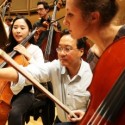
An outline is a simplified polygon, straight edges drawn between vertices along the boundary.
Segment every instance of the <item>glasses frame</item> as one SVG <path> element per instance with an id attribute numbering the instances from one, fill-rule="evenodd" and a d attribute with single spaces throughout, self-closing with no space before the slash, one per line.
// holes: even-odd
<path id="1" fill-rule="evenodd" d="M 61 53 L 63 51 L 65 53 L 69 53 L 73 50 L 80 50 L 77 48 L 67 47 L 61 48 L 63 47 L 59 47 L 57 48 L 56 49 L 57 53 Z"/>

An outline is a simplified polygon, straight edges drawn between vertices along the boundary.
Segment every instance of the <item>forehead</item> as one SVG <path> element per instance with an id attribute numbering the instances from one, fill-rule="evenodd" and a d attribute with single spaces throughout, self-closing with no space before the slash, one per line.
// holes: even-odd
<path id="1" fill-rule="evenodd" d="M 40 4 L 36 7 L 39 8 L 44 8 L 44 5 L 42 4 Z"/>
<path id="2" fill-rule="evenodd" d="M 14 23 L 14 25 L 20 25 L 27 26 L 27 24 L 24 19 L 17 19 Z"/>
<path id="3" fill-rule="evenodd" d="M 60 40 L 59 45 L 72 46 L 76 46 L 76 44 L 77 40 L 72 38 L 71 35 L 66 35 L 62 36 L 62 38 Z"/>
<path id="4" fill-rule="evenodd" d="M 76 6 L 76 1 L 78 0 L 66 0 L 66 10 L 67 10 L 71 11 L 76 12 L 81 10 Z"/>

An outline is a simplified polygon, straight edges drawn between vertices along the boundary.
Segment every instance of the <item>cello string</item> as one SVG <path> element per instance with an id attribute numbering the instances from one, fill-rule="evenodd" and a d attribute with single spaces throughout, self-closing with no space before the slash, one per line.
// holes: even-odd
<path id="1" fill-rule="evenodd" d="M 89 121 L 89 123 L 97 124 L 96 120 L 97 121 L 98 119 L 98 124 L 100 124 L 103 120 L 103 118 L 105 118 L 109 120 L 110 121 L 111 121 L 111 117 L 114 117 L 110 115 L 112 114 L 113 115 L 116 114 L 117 110 L 122 106 L 124 102 L 123 103 L 125 95 L 124 93 L 125 87 L 125 82 L 123 85 L 124 78 L 125 76 L 122 75 L 125 75 L 125 69 L 120 76 L 116 83 L 106 98 L 99 106 L 96 111 L 93 115 Z M 119 99 L 121 98 L 121 102 L 122 101 L 119 105 L 119 101 L 116 101 Z M 119 91 L 121 93 L 118 93 L 118 89 Z"/>

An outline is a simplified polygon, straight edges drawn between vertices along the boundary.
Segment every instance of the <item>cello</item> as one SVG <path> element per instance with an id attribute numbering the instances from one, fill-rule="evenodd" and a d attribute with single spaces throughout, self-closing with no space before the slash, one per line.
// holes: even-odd
<path id="1" fill-rule="evenodd" d="M 122 125 L 124 124 L 125 114 L 125 70 L 125 51 L 124 53 L 125 47 L 125 37 L 122 37 L 116 42 L 109 46 L 104 52 L 98 62 L 95 68 L 94 73 L 93 79 L 91 84 L 89 88 L 89 90 L 91 94 L 91 100 L 89 106 L 85 115 L 83 118 L 77 125 L 111 125 L 109 124 L 118 125 Z M 106 63 L 105 61 L 106 59 Z"/>
<path id="2" fill-rule="evenodd" d="M 59 32 L 58 30 L 58 32 L 54 30 L 54 26 L 53 23 L 55 22 L 56 14 L 57 10 L 59 10 L 62 4 L 62 1 L 59 0 L 57 4 L 57 1 L 54 2 L 54 10 L 52 15 L 52 19 L 51 19 L 52 21 L 49 26 L 49 32 L 47 38 L 45 38 L 41 45 L 41 48 L 43 52 L 45 60 L 47 61 L 51 61 L 55 59 L 57 59 L 57 54 L 56 49 L 58 46 L 59 41 L 62 35 L 60 30 Z M 59 18 L 61 19 L 64 17 Z"/>
<path id="3" fill-rule="evenodd" d="M 13 97 L 13 94 L 10 88 L 10 82 L 6 81 L 0 80 L 0 125 L 5 125 L 6 121 L 7 121 L 9 112 L 11 108 L 11 105 L 10 105 L 12 97 Z M 13 57 L 15 61 L 19 64 L 24 65 L 22 66 L 26 66 L 28 65 L 28 61 L 26 60 L 24 56 L 20 55 L 17 55 L 17 53 L 14 49 L 10 54 L 11 57 Z M 34 34 L 36 30 L 37 29 L 33 30 L 31 34 L 24 39 L 21 43 L 21 44 L 25 46 L 25 45 L 30 38 L 31 40 L 31 38 Z M 1 59 L 2 63 L 0 65 L 1 69 L 2 68 L 7 66 L 7 62 L 6 62 L 2 60 Z"/>

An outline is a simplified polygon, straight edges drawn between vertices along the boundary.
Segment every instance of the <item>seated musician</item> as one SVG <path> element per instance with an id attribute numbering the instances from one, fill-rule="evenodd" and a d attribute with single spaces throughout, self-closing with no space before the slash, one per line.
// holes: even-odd
<path id="1" fill-rule="evenodd" d="M 81 56 L 84 54 L 84 41 L 80 39 L 78 40 L 74 39 L 68 34 L 69 35 L 64 35 L 60 40 L 59 45 L 57 49 L 58 56 L 58 60 L 55 60 L 51 62 L 43 63 L 37 63 L 31 64 L 26 67 L 22 67 L 25 71 L 30 73 L 40 82 L 44 82 L 51 81 L 53 85 L 53 91 L 55 96 L 78 116 L 74 121 L 71 121 L 75 124 L 77 121 L 81 120 L 87 108 L 90 96 L 89 90 L 88 92 L 87 89 L 91 82 L 92 78 L 92 73 L 89 64 L 82 60 Z M 21 83 L 25 85 L 31 84 L 22 75 L 18 74 L 16 70 L 11 67 L 9 68 L 0 70 L 0 77 L 4 79 L 12 80 L 16 84 L 17 80 L 19 85 Z M 63 111 L 64 110 L 57 105 L 56 104 L 57 110 L 57 114 L 58 116 L 55 122 L 55 124 L 61 122 L 70 122 L 68 118 L 67 119 L 67 114 Z M 8 75 L 11 70 L 11 76 Z"/>
<path id="2" fill-rule="evenodd" d="M 32 63 L 36 62 L 39 63 L 44 62 L 43 54 L 41 50 L 38 46 L 34 45 L 33 36 L 26 44 L 24 48 L 24 46 L 20 44 L 31 32 L 32 28 L 31 22 L 26 18 L 24 16 L 20 16 L 18 15 L 13 21 L 12 27 L 10 31 L 9 39 L 11 43 L 11 45 L 7 48 L 8 52 L 10 52 L 14 49 L 15 50 L 21 54 L 24 55 L 28 62 L 28 63 Z M 12 99 L 12 103 L 11 101 L 12 108 L 9 114 L 8 123 L 8 125 L 25 125 L 26 118 L 26 114 L 30 111 L 30 109 L 35 101 L 34 94 L 34 87 L 30 85 L 31 86 L 25 86 L 21 83 L 19 84 L 13 84 L 11 85 L 11 89 L 14 94 L 13 98 Z M 46 115 L 45 113 L 44 115 Z M 45 125 L 47 125 L 46 123 Z"/>
<path id="3" fill-rule="evenodd" d="M 39 29 L 34 36 L 35 41 L 38 46 L 40 46 L 42 42 L 44 39 L 45 38 L 48 36 L 48 32 L 47 28 L 49 24 L 51 21 L 51 17 L 48 15 L 50 7 L 47 2 L 43 1 L 39 1 L 37 4 L 37 11 L 38 15 L 40 18 L 40 20 L 39 20 L 33 24 L 33 29 L 36 27 L 41 27 L 45 27 L 46 30 L 45 30 L 42 28 L 41 29 L 43 30 L 40 30 L 40 28 Z M 55 22 L 54 24 L 57 30 L 60 31 L 61 31 L 61 26 L 59 22 Z"/>

